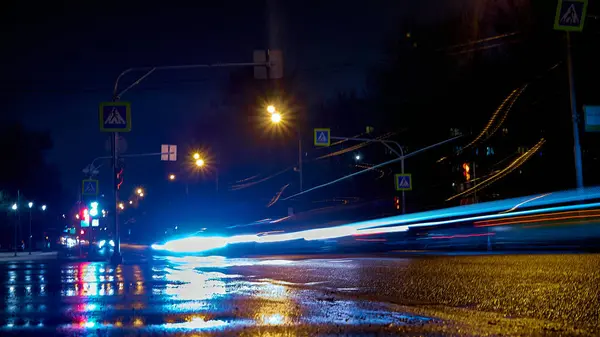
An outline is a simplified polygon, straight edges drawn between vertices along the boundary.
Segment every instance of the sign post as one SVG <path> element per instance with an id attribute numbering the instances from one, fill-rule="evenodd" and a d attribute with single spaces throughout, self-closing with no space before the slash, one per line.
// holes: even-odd
<path id="1" fill-rule="evenodd" d="M 567 44 L 567 64 L 570 94 L 571 109 L 574 144 L 574 156 L 576 179 L 576 187 L 579 189 L 583 188 L 583 177 L 582 158 L 579 133 L 579 116 L 577 110 L 574 79 L 571 50 L 571 41 L 570 32 L 579 32 L 583 30 L 586 15 L 588 0 L 558 0 L 554 26 L 554 30 L 565 31 Z"/>

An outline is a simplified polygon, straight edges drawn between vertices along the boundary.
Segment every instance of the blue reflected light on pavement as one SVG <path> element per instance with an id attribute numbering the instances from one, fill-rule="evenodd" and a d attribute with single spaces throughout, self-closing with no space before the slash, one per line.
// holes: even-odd
<path id="1" fill-rule="evenodd" d="M 230 324 L 221 320 L 206 320 L 204 317 L 198 316 L 189 319 L 188 321 L 176 323 L 167 323 L 163 325 L 164 328 L 171 329 L 183 329 L 190 330 L 211 329 L 222 328 Z"/>

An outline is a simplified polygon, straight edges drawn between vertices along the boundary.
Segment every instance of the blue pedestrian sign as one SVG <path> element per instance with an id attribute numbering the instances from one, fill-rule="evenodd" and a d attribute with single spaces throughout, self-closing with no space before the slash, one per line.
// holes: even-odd
<path id="1" fill-rule="evenodd" d="M 329 128 L 315 128 L 314 131 L 314 145 L 317 146 L 330 146 L 331 140 L 331 133 Z"/>
<path id="2" fill-rule="evenodd" d="M 587 7 L 588 0 L 558 0 L 557 8 L 554 26 L 554 30 L 571 31 L 579 32 L 583 30 Z"/>
<path id="3" fill-rule="evenodd" d="M 99 107 L 99 116 L 100 130 L 103 132 L 131 132 L 131 107 L 129 102 L 102 102 Z"/>
<path id="4" fill-rule="evenodd" d="M 396 174 L 395 177 L 395 187 L 397 191 L 408 191 L 412 190 L 412 179 L 411 174 Z"/>
<path id="5" fill-rule="evenodd" d="M 94 180 L 90 179 L 88 180 L 83 180 L 82 183 L 82 195 L 87 196 L 96 196 L 98 193 L 98 180 Z"/>

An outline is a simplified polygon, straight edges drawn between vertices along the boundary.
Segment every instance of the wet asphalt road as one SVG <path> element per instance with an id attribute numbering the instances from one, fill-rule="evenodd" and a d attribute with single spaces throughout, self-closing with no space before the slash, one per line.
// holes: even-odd
<path id="1" fill-rule="evenodd" d="M 293 256 L 252 258 L 139 256 L 118 267 L 100 262 L 10 262 L 0 264 L 0 336 L 49 336 L 56 335 L 83 336 L 136 336 L 191 335 L 224 336 L 361 335 L 376 332 L 385 335 L 411 334 L 418 335 L 600 335 L 600 255 L 589 254 L 454 256 L 409 256 L 388 254 L 384 256 Z"/>

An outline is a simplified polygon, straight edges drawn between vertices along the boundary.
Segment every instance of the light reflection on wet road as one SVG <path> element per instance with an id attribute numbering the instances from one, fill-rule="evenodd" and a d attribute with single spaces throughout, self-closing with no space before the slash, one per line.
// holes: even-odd
<path id="1" fill-rule="evenodd" d="M 89 262 L 60 264 L 56 262 L 30 263 L 8 263 L 0 265 L 0 293 L 4 299 L 0 304 L 0 335 L 53 335 L 57 333 L 68 335 L 95 335 L 102 333 L 113 335 L 134 333 L 186 334 L 200 331 L 215 335 L 247 333 L 251 335 L 271 330 L 282 333 L 278 328 L 286 327 L 292 331 L 303 327 L 331 329 L 346 331 L 356 329 L 360 331 L 376 330 L 380 327 L 432 322 L 429 318 L 405 314 L 392 309 L 387 304 L 348 299 L 336 299 L 312 287 L 318 284 L 309 283 L 302 285 L 260 277 L 253 272 L 253 268 L 265 266 L 272 268 L 282 267 L 295 262 L 284 260 L 254 259 L 229 259 L 221 257 L 156 257 L 147 263 L 129 264 L 114 267 L 107 263 Z"/>
<path id="2" fill-rule="evenodd" d="M 600 271 L 600 254 L 498 255 L 484 256 L 370 256 L 270 257 L 251 259 L 213 257 L 152 257 L 115 267 L 105 263 L 18 262 L 0 264 L 0 336 L 52 336 L 58 334 L 72 336 L 173 335 L 244 336 L 336 335 L 343 332 L 354 336 L 376 331 L 379 335 L 538 335 L 600 336 Z"/>

